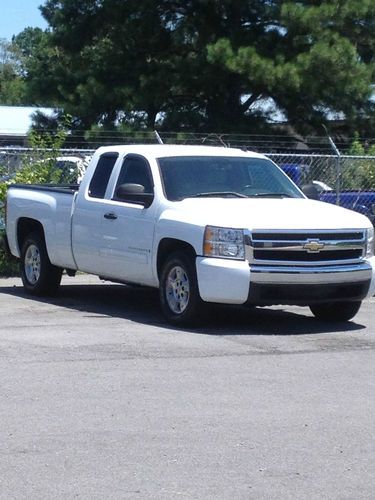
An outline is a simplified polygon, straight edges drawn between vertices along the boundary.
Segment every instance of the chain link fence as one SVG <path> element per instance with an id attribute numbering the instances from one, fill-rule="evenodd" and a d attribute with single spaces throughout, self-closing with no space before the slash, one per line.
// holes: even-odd
<path id="1" fill-rule="evenodd" d="M 31 162 L 48 159 L 48 150 L 42 150 L 20 147 L 8 147 L 0 149 L 0 182 L 11 180 L 20 169 L 25 165 Z M 74 163 L 79 159 L 86 163 L 89 161 L 95 149 L 76 149 L 68 148 L 60 150 L 58 158 L 58 161 L 69 161 L 70 158 Z M 51 156 L 55 156 L 55 151 L 51 152 Z"/>
<path id="2" fill-rule="evenodd" d="M 313 185 L 319 199 L 355 210 L 369 217 L 375 225 L 375 156 L 351 156 L 336 154 L 296 154 L 268 152 L 264 150 L 263 152 L 284 170 L 299 187 Z M 26 148 L 1 148 L 0 153 L 0 184 L 11 182 L 16 173 L 26 161 L 34 157 L 36 151 Z M 95 149 L 74 149 L 70 148 L 61 150 L 59 160 L 68 161 L 72 158 L 76 163 L 80 158 L 85 166 Z M 211 142 L 205 140 L 205 145 Z M 243 150 L 248 148 L 242 145 Z M 198 141 L 201 145 L 203 141 Z"/>
<path id="3" fill-rule="evenodd" d="M 267 155 L 286 172 L 299 187 L 313 186 L 316 199 L 338 205 L 361 213 L 367 216 L 375 226 L 375 156 L 324 155 L 272 154 Z"/>
<path id="4" fill-rule="evenodd" d="M 323 154 L 319 155 L 315 154 L 279 154 L 271 153 L 267 155 L 276 163 L 288 172 L 293 172 L 293 167 L 298 174 L 293 180 L 298 184 L 307 184 L 315 181 L 328 186 L 328 190 L 334 190 L 338 192 L 350 190 L 366 191 L 367 190 L 375 190 L 375 156 L 354 156 L 344 155 L 340 156 Z"/>
<path id="5" fill-rule="evenodd" d="M 266 150 L 261 152 L 265 154 L 286 171 L 298 185 L 308 184 L 314 181 L 327 185 L 329 189 L 339 192 L 347 190 L 357 190 L 362 191 L 375 190 L 375 156 L 352 156 L 344 155 L 340 156 L 328 154 L 295 154 L 270 152 Z M 33 161 L 35 157 L 35 149 L 18 147 L 0 149 L 0 182 L 12 177 L 27 161 Z M 80 158 L 87 162 L 96 149 L 77 149 L 69 148 L 60 150 L 59 158 L 74 159 Z M 43 157 L 48 156 L 44 150 Z"/>

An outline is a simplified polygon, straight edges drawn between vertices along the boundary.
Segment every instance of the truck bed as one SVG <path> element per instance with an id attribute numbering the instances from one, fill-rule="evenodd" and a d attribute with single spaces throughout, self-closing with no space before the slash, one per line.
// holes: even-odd
<path id="1" fill-rule="evenodd" d="M 74 196 L 78 190 L 78 184 L 63 185 L 59 184 L 12 184 L 8 189 L 7 230 L 9 246 L 14 256 L 20 257 L 22 249 L 18 246 L 16 238 L 16 225 L 23 221 L 32 220 L 38 221 L 43 227 L 47 250 L 51 262 L 57 266 L 67 268 L 74 268 L 75 264 L 72 252 L 71 241 L 71 221 Z"/>

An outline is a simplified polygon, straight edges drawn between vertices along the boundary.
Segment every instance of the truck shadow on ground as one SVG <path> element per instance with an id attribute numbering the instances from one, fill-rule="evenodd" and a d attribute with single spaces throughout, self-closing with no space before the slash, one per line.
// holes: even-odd
<path id="1" fill-rule="evenodd" d="M 199 326 L 192 328 L 176 328 L 168 324 L 162 315 L 159 304 L 158 291 L 154 289 L 142 287 L 133 287 L 108 283 L 100 284 L 62 284 L 56 297 L 36 297 L 27 295 L 22 286 L 2 287 L 0 292 L 35 301 L 82 312 L 90 315 L 93 319 L 101 317 L 111 317 L 120 318 L 143 324 L 162 328 L 209 335 L 302 335 L 363 330 L 365 326 L 356 322 L 356 318 L 350 322 L 333 323 L 316 320 L 311 314 L 309 309 L 305 307 L 299 308 L 286 306 L 274 308 L 256 308 L 233 306 L 208 305 L 204 317 L 200 318 Z"/>

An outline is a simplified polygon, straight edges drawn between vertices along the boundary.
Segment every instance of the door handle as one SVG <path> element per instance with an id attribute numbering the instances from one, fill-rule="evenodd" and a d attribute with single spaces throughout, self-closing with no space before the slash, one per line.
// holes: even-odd
<path id="1" fill-rule="evenodd" d="M 111 212 L 104 214 L 104 218 L 111 220 L 113 220 L 117 219 L 117 215 L 115 213 Z"/>

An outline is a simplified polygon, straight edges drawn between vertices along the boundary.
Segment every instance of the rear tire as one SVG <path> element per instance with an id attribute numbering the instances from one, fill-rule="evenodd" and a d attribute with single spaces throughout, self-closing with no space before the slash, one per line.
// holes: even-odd
<path id="1" fill-rule="evenodd" d="M 168 322 L 177 326 L 183 326 L 195 324 L 201 319 L 201 314 L 203 307 L 203 302 L 200 297 L 198 287 L 195 264 L 191 257 L 186 252 L 175 252 L 168 257 L 162 267 L 160 278 L 160 286 L 159 291 L 161 308 L 164 315 Z"/>
<path id="2" fill-rule="evenodd" d="M 358 312 L 361 306 L 362 301 L 344 301 L 342 302 L 335 302 L 324 304 L 311 305 L 310 308 L 311 311 L 317 319 L 328 321 L 334 321 L 339 322 L 348 321 L 354 317 Z"/>
<path id="3" fill-rule="evenodd" d="M 22 246 L 20 267 L 21 269 L 21 276 L 24 288 L 29 294 L 41 296 L 55 295 L 60 285 L 62 274 L 62 269 L 51 264 L 47 252 L 44 239 L 39 232 L 31 232 L 26 238 Z"/>

